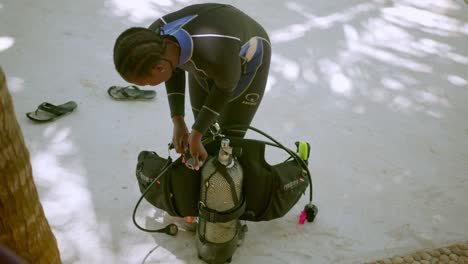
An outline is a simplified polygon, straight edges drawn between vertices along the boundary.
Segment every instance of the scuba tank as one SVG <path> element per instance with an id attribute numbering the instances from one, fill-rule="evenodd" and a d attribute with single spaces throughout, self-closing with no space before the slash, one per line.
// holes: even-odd
<path id="1" fill-rule="evenodd" d="M 201 181 L 198 224 L 196 241 L 199 258 L 210 264 L 230 262 L 240 240 L 242 240 L 247 226 L 242 226 L 238 218 L 245 212 L 245 200 L 242 194 L 243 171 L 241 166 L 233 154 L 233 149 L 228 138 L 222 139 L 218 157 L 210 157 L 202 168 L 201 175 Z"/>

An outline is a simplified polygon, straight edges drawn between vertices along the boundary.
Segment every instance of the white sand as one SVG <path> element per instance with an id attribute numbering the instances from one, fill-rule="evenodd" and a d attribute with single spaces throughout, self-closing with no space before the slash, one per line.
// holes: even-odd
<path id="1" fill-rule="evenodd" d="M 468 240 L 468 6 L 461 0 L 418 1 L 414 0 L 334 1 L 238 1 L 228 1 L 257 18 L 270 33 L 274 51 L 267 93 L 253 125 L 266 131 L 291 148 L 297 139 L 310 141 L 312 148 L 310 168 L 314 178 L 315 202 L 321 209 L 316 221 L 299 227 L 297 218 L 307 199 L 307 195 L 282 219 L 261 223 L 250 223 L 245 243 L 234 255 L 232 263 L 360 263 L 420 249 L 447 245 L 453 242 Z M 96 0 L 66 1 L 0 0 L 0 63 L 7 75 L 18 118 L 31 154 L 36 182 L 46 214 L 57 237 L 64 263 L 141 263 L 153 247 L 160 245 L 144 263 L 202 263 L 197 259 L 193 233 L 182 232 L 175 238 L 144 233 L 133 227 L 131 213 L 139 194 L 134 174 L 136 157 L 140 150 L 154 150 L 163 154 L 172 132 L 164 86 L 154 87 L 159 93 L 154 102 L 115 102 L 105 92 L 110 85 L 126 85 L 113 68 L 112 50 L 115 39 L 126 27 L 146 26 L 161 15 L 197 1 L 185 0 Z M 79 105 L 76 112 L 53 123 L 41 125 L 33 124 L 24 116 L 42 102 L 62 103 L 74 99 Z M 145 203 L 138 215 L 139 222 L 153 228 L 163 215 Z M 269 159 L 279 160 L 279 153 L 269 152 Z M 193 120 L 188 113 L 189 126 Z"/>

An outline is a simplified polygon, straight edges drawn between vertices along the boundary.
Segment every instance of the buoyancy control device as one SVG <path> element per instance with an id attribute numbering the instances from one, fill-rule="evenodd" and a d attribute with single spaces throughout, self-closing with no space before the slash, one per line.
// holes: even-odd
<path id="1" fill-rule="evenodd" d="M 243 172 L 242 167 L 236 158 L 233 154 L 233 148 L 229 145 L 230 140 L 226 138 L 221 140 L 221 145 L 217 156 L 211 157 L 203 167 L 201 173 L 199 212 L 196 241 L 199 258 L 211 264 L 230 262 L 232 256 L 238 245 L 239 239 L 242 239 L 244 229 L 240 223 L 239 218 L 245 211 L 245 200 L 242 193 Z"/>
<path id="2" fill-rule="evenodd" d="M 300 225 L 306 222 L 313 222 L 318 212 L 317 208 L 312 202 L 312 178 L 307 165 L 310 153 L 310 145 L 303 141 L 296 142 L 297 151 L 292 151 L 262 131 L 252 127 L 232 127 L 232 129 L 250 129 L 268 138 L 270 142 L 254 139 L 227 137 L 221 132 L 214 133 L 211 137 L 206 138 L 202 141 L 210 157 L 200 171 L 192 170 L 185 165 L 183 156 L 173 160 L 170 155 L 166 158 L 160 157 L 155 151 L 140 151 L 136 171 L 137 180 L 142 194 L 133 211 L 133 221 L 136 227 L 146 232 L 156 232 L 177 235 L 178 226 L 172 223 L 161 229 L 151 230 L 140 226 L 136 221 L 136 210 L 143 199 L 172 216 L 198 216 L 197 231 L 197 248 L 199 257 L 209 263 L 220 263 L 229 262 L 238 244 L 243 240 L 247 227 L 238 220 L 255 221 L 267 221 L 284 216 L 298 201 L 308 187 L 310 192 L 309 199 L 298 219 Z M 283 149 L 290 157 L 283 162 L 271 165 L 265 161 L 265 149 L 267 145 Z M 222 188 L 210 188 L 218 185 Z"/>

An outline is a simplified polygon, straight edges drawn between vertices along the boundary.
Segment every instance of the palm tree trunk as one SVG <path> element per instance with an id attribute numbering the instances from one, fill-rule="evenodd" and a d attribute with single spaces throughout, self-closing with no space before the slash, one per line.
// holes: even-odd
<path id="1" fill-rule="evenodd" d="M 29 263 L 48 264 L 61 263 L 57 242 L 45 217 L 43 209 L 39 199 L 35 184 L 33 179 L 29 153 L 25 145 L 24 139 L 15 115 L 11 98 L 7 86 L 4 73 L 0 67 L 0 243 L 8 248 Z"/>

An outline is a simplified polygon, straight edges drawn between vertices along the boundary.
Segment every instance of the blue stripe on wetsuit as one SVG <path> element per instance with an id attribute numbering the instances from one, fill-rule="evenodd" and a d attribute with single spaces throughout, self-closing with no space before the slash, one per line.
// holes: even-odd
<path id="1" fill-rule="evenodd" d="M 258 39 L 257 43 L 257 47 L 255 52 L 251 60 L 247 62 L 245 66 L 243 67 L 244 71 L 243 71 L 239 80 L 236 87 L 233 92 L 232 98 L 238 97 L 242 92 L 246 90 L 252 81 L 256 74 L 257 70 L 262 64 L 263 48 L 263 43 L 261 39 Z M 240 50 L 239 56 L 244 58 L 247 52 L 250 47 L 250 42 L 247 42 Z"/>
<path id="2" fill-rule="evenodd" d="M 187 16 L 173 21 L 162 26 L 163 34 L 170 35 L 176 38 L 180 46 L 180 50 L 179 65 L 183 65 L 191 58 L 193 50 L 193 42 L 190 35 L 187 31 L 183 30 L 182 27 L 183 26 L 197 16 L 196 14 L 191 16 Z M 158 28 L 156 32 L 160 33 Z"/>

